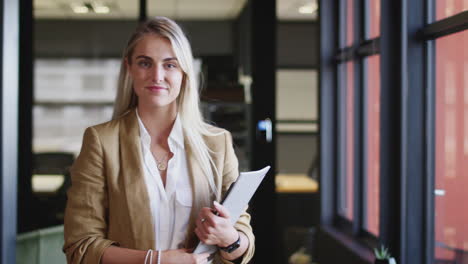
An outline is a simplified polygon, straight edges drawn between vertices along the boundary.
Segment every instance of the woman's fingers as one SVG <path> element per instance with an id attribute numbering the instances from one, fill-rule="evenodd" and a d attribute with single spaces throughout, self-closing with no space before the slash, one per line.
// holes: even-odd
<path id="1" fill-rule="evenodd" d="M 197 258 L 197 263 L 207 263 L 209 259 L 210 254 L 208 253 L 201 253 L 203 254 L 198 254 L 196 258 Z"/>
<path id="2" fill-rule="evenodd" d="M 205 220 L 206 221 L 201 221 L 201 219 L 200 219 L 197 221 L 196 228 L 197 229 L 199 230 L 201 234 L 208 234 L 209 232 L 209 225 L 207 221 Z"/>
<path id="3" fill-rule="evenodd" d="M 206 232 L 201 231 L 201 230 L 197 228 L 199 227 L 195 228 L 195 232 L 198 238 L 204 243 L 208 245 L 210 245 L 217 244 L 213 242 L 213 238 L 215 238 L 214 236 Z"/>
<path id="4" fill-rule="evenodd" d="M 200 212 L 199 215 L 199 222 L 203 223 L 207 222 L 211 224 L 215 224 L 215 218 L 216 216 L 213 212 L 212 208 L 207 207 L 203 207 Z"/>
<path id="5" fill-rule="evenodd" d="M 216 201 L 213 202 L 215 210 L 217 211 L 220 217 L 226 218 L 230 218 L 230 215 L 228 210 L 222 205 Z"/>
<path id="6" fill-rule="evenodd" d="M 237 236 L 237 230 L 234 229 L 230 221 L 230 215 L 227 209 L 223 206 L 217 202 L 214 202 L 214 208 L 205 207 L 201 209 L 198 218 L 196 222 L 196 227 L 195 232 L 198 238 L 205 244 L 212 245 L 225 244 L 226 241 L 230 241 Z"/>

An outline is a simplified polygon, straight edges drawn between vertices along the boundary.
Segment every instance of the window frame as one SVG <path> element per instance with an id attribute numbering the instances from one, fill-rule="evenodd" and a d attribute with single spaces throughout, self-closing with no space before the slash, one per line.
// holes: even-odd
<path id="1" fill-rule="evenodd" d="M 425 0 L 403 1 L 381 0 L 381 23 L 380 37 L 369 39 L 357 37 L 353 46 L 343 46 L 340 38 L 346 30 L 340 17 L 344 17 L 343 4 L 345 0 L 320 0 L 321 26 L 320 104 L 321 126 L 320 138 L 321 168 L 321 224 L 335 229 L 351 238 L 352 241 L 370 248 L 382 244 L 388 247 L 399 263 L 434 263 L 434 231 L 435 117 L 435 45 L 432 40 L 468 29 L 468 10 L 437 21 L 433 21 L 435 0 Z M 381 76 L 380 161 L 381 165 L 380 184 L 380 234 L 378 238 L 362 229 L 363 223 L 359 221 L 364 217 L 363 192 L 358 191 L 364 186 L 365 150 L 365 107 L 361 100 L 365 100 L 365 88 L 366 72 L 362 61 L 365 57 L 380 53 L 381 59 Z M 342 148 L 337 136 L 346 132 L 340 131 L 339 100 L 341 89 L 337 65 L 354 59 L 360 65 L 355 67 L 355 107 L 361 104 L 354 121 L 355 126 L 354 195 L 354 221 L 349 221 L 338 214 L 339 183 L 340 161 L 339 154 Z M 365 0 L 354 0 L 354 31 L 367 32 L 368 22 L 364 20 L 367 10 L 364 5 Z M 359 14 L 360 10 L 364 10 L 363 14 Z"/>
<path id="2" fill-rule="evenodd" d="M 377 247 L 377 237 L 365 229 L 364 225 L 365 221 L 365 185 L 366 181 L 365 172 L 365 151 L 366 147 L 365 134 L 365 106 L 363 102 L 365 95 L 365 85 L 364 81 L 367 74 L 365 70 L 364 60 L 369 57 L 380 53 L 380 38 L 365 39 L 365 34 L 369 23 L 364 14 L 368 13 L 366 9 L 367 4 L 366 0 L 353 0 L 353 35 L 354 41 L 352 46 L 345 46 L 347 41 L 345 37 L 347 35 L 345 23 L 347 20 L 347 14 L 346 10 L 348 1 L 344 0 L 339 0 L 339 11 L 341 15 L 339 21 L 341 30 L 339 30 L 339 46 L 343 48 L 339 48 L 335 55 L 336 65 L 337 70 L 338 96 L 339 103 L 337 110 L 338 117 L 337 132 L 340 135 L 337 142 L 339 167 L 336 179 L 337 184 L 335 192 L 337 193 L 336 202 L 336 206 L 335 225 L 349 235 L 356 237 L 363 243 L 369 247 Z M 351 221 L 340 214 L 339 209 L 340 195 L 339 197 L 340 183 L 340 179 L 346 175 L 346 158 L 346 140 L 344 136 L 347 133 L 339 128 L 347 126 L 340 123 L 346 119 L 341 116 L 346 114 L 342 109 L 346 95 L 346 80 L 341 80 L 340 67 L 344 67 L 345 75 L 347 77 L 346 65 L 350 62 L 353 63 L 353 79 L 354 103 L 353 150 L 354 161 L 353 168 L 353 190 L 356 197 L 353 204 L 353 220 Z"/>

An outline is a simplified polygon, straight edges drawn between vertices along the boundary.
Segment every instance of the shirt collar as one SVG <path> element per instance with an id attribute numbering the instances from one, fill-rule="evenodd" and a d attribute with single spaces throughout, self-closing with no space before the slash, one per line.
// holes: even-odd
<path id="1" fill-rule="evenodd" d="M 184 141 L 182 125 L 178 114 L 177 116 L 172 129 L 169 136 L 169 143 L 171 148 L 172 146 L 170 145 L 174 144 L 179 145 L 177 146 L 183 149 L 184 149 Z M 140 130 L 140 135 L 142 142 L 146 145 L 150 145 L 151 141 L 151 138 L 138 113 L 138 111 L 136 108 L 136 113 Z"/>
<path id="2" fill-rule="evenodd" d="M 175 122 L 169 137 L 169 140 L 174 142 L 176 144 L 181 148 L 184 149 L 184 139 L 182 125 L 179 116 L 177 114 Z"/>

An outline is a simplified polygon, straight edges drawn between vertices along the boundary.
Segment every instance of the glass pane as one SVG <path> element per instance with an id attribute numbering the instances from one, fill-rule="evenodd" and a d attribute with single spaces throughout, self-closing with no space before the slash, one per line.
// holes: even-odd
<path id="1" fill-rule="evenodd" d="M 468 52 L 466 48 L 468 44 L 468 30 L 445 37 L 436 40 L 436 111 L 435 174 L 435 259 L 440 260 L 458 261 L 455 263 L 466 263 L 468 259 L 468 212 L 460 205 L 468 200 L 468 152 Z"/>
<path id="2" fill-rule="evenodd" d="M 353 8 L 354 2 L 353 0 L 349 0 L 347 1 L 346 12 L 346 46 L 350 46 L 353 45 L 354 39 L 354 18 L 353 14 L 354 10 Z"/>
<path id="3" fill-rule="evenodd" d="M 464 11 L 468 10 L 468 0 L 437 0 L 435 1 L 436 5 L 436 19 L 439 20 L 455 15 Z"/>
<path id="4" fill-rule="evenodd" d="M 366 196 L 365 202 L 366 214 L 364 221 L 365 223 L 365 229 L 377 236 L 379 235 L 379 218 L 380 168 L 380 55 L 375 55 L 366 59 L 367 73 L 366 94 L 367 98 L 366 105 L 366 125 L 365 150 L 367 159 L 365 164 L 366 182 L 365 192 Z"/>
<path id="5" fill-rule="evenodd" d="M 355 110 L 354 101 L 354 76 L 353 69 L 354 65 L 352 61 L 345 64 L 345 75 L 346 85 L 342 95 L 345 97 L 345 108 L 341 108 L 346 112 L 341 114 L 346 118 L 342 124 L 345 126 L 341 129 L 344 134 L 345 143 L 344 141 L 343 147 L 345 147 L 345 152 L 344 163 L 344 167 L 342 171 L 339 184 L 340 188 L 339 195 L 340 195 L 339 202 L 339 213 L 346 218 L 353 221 L 353 208 L 354 194 L 353 190 L 354 180 L 354 176 L 353 172 L 354 168 L 354 114 Z"/>
<path id="6" fill-rule="evenodd" d="M 366 19 L 367 22 L 368 20 L 369 30 L 366 34 L 366 38 L 370 39 L 375 38 L 380 36 L 380 22 L 381 10 L 380 5 L 381 7 L 381 1 L 379 0 L 368 0 L 367 3 L 368 12 L 368 16 Z"/>
<path id="7" fill-rule="evenodd" d="M 66 199 L 65 191 L 70 185 L 68 169 L 80 150 L 83 135 L 85 128 L 111 119 L 121 60 L 121 55 L 128 37 L 137 24 L 138 3 L 133 1 L 89 1 L 85 3 L 74 1 L 57 1 L 35 0 L 34 5 L 34 75 L 33 85 L 34 93 L 32 115 L 33 154 L 31 183 L 32 189 L 20 207 L 34 205 L 34 210 L 20 210 L 19 215 L 20 221 L 19 232 L 63 224 L 63 218 Z"/>

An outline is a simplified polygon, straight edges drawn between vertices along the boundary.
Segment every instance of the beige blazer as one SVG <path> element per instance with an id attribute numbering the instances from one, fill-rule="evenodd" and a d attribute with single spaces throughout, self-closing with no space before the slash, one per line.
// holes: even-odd
<path id="1" fill-rule="evenodd" d="M 141 158 L 141 148 L 139 134 L 139 128 L 135 109 L 120 118 L 86 129 L 80 154 L 71 168 L 71 176 L 72 184 L 67 193 L 68 199 L 65 213 L 64 228 L 65 243 L 63 249 L 66 255 L 68 263 L 100 263 L 101 256 L 106 248 L 113 245 L 134 249 L 147 250 L 154 247 L 155 242 L 153 226 L 147 191 L 145 184 Z M 221 175 L 216 177 L 215 182 L 222 197 L 238 176 L 238 161 L 234 152 L 230 133 L 219 128 L 211 127 L 216 132 L 221 132 L 219 136 L 205 137 L 205 141 L 213 152 L 214 163 Z M 209 196 L 209 187 L 207 181 L 200 181 L 203 172 L 185 139 L 185 147 L 193 191 L 193 203 L 191 217 L 186 238 L 186 248 L 193 248 L 198 241 L 194 232 L 196 215 L 203 206 L 210 206 L 214 198 Z M 250 224 L 250 215 L 244 212 L 234 227 L 247 235 L 249 242 L 249 247 L 243 257 L 242 263 L 247 263 L 252 257 L 254 253 L 254 237 Z M 230 263 L 217 255 L 214 262 Z"/>

